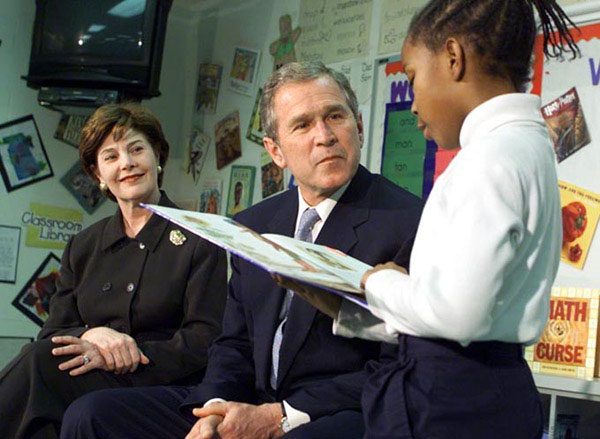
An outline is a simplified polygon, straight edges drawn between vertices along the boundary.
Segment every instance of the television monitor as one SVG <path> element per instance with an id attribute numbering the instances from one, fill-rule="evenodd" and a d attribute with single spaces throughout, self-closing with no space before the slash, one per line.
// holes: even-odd
<path id="1" fill-rule="evenodd" d="M 160 95 L 158 88 L 167 18 L 173 0 L 36 0 L 36 11 L 28 76 L 24 77 L 30 87 L 66 87 L 116 90 L 142 99 Z"/>

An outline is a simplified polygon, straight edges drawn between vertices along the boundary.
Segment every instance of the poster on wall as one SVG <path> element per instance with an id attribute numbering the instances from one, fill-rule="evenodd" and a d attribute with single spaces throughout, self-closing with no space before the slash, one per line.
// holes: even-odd
<path id="1" fill-rule="evenodd" d="M 268 197 L 281 191 L 284 189 L 284 170 L 275 164 L 267 151 L 261 151 L 261 173 L 262 195 L 263 199 Z"/>
<path id="2" fill-rule="evenodd" d="M 254 49 L 239 47 L 235 47 L 233 56 L 232 65 L 229 78 L 229 88 L 235 92 L 247 95 L 252 96 L 257 83 L 257 79 L 260 56 L 260 52 Z"/>
<path id="3" fill-rule="evenodd" d="M 34 322 L 40 326 L 46 321 L 49 315 L 49 302 L 51 297 L 56 291 L 56 281 L 60 275 L 60 259 L 53 253 L 49 253 L 45 259 L 28 281 L 12 302 L 12 305 Z"/>
<path id="4" fill-rule="evenodd" d="M 242 153 L 241 146 L 239 111 L 234 111 L 215 124 L 215 132 L 216 164 L 218 170 L 222 168 L 241 156 Z"/>
<path id="5" fill-rule="evenodd" d="M 387 104 L 381 165 L 381 174 L 406 190 L 421 198 L 427 197 L 432 187 L 435 168 L 435 154 L 438 146 L 432 141 L 427 141 L 417 126 L 417 118 L 410 110 L 411 103 L 406 102 Z"/>
<path id="6" fill-rule="evenodd" d="M 334 63 L 369 55 L 371 27 L 371 19 L 373 7 L 373 0 L 350 1 L 344 0 L 301 0 L 299 22 L 302 32 L 295 46 L 297 58 L 302 61 L 320 61 L 326 64 Z"/>
<path id="7" fill-rule="evenodd" d="M 196 96 L 196 111 L 199 112 L 209 114 L 214 114 L 217 106 L 219 88 L 221 79 L 222 67 L 216 64 L 201 64 L 199 67 L 199 75 Z"/>
<path id="8" fill-rule="evenodd" d="M 386 116 L 387 104 L 412 102 L 414 95 L 410 86 L 402 64 L 399 57 L 391 57 L 389 58 L 383 58 L 377 61 L 377 67 L 375 73 L 375 86 L 372 97 L 373 101 L 373 108 L 371 124 L 371 131 L 372 135 L 370 143 L 371 147 L 370 158 L 369 164 L 371 169 L 381 169 L 382 150 L 384 139 L 385 120 Z"/>
<path id="9" fill-rule="evenodd" d="M 194 126 L 191 131 L 188 147 L 186 173 L 192 176 L 194 183 L 198 182 L 203 165 L 207 155 L 210 142 L 210 136 L 202 132 L 200 128 Z"/>
<path id="10" fill-rule="evenodd" d="M 364 112 L 365 107 L 370 109 L 373 77 L 373 62 L 368 58 L 362 58 L 331 64 L 327 66 L 344 74 L 350 83 L 352 89 L 355 93 L 360 107 L 363 114 L 363 124 L 369 123 Z"/>
<path id="11" fill-rule="evenodd" d="M 0 225 L 0 282 L 7 283 L 15 283 L 16 281 L 17 270 L 20 242 L 21 228 L 7 225 Z"/>
<path id="12" fill-rule="evenodd" d="M 226 213 L 228 217 L 232 217 L 239 212 L 251 206 L 253 198 L 255 174 L 256 174 L 256 168 L 252 166 L 232 166 L 230 180 Z"/>
<path id="13" fill-rule="evenodd" d="M 561 257 L 562 261 L 578 269 L 583 269 L 594 235 L 595 230 L 600 216 L 600 195 L 565 182 L 559 180 L 559 186 L 561 201 L 562 225 L 563 233 Z"/>
<path id="14" fill-rule="evenodd" d="M 0 170 L 7 192 L 32 184 L 53 176 L 53 172 L 35 121 L 32 114 L 0 125 Z"/>
<path id="15" fill-rule="evenodd" d="M 78 148 L 83 128 L 89 119 L 89 116 L 63 114 L 57 126 L 54 136 L 57 139 L 77 148 Z"/>
<path id="16" fill-rule="evenodd" d="M 382 0 L 379 20 L 380 26 L 378 48 L 377 52 L 382 55 L 388 53 L 397 55 L 399 53 L 405 38 L 412 17 L 426 5 L 429 0 Z"/>
<path id="17" fill-rule="evenodd" d="M 83 228 L 83 214 L 80 210 L 65 208 L 33 202 L 31 202 L 29 209 L 22 214 L 21 220 L 26 229 L 26 236 L 25 245 L 32 247 L 36 247 L 58 249 L 64 249 L 71 237 L 80 232 Z"/>
<path id="18" fill-rule="evenodd" d="M 96 210 L 106 199 L 96 183 L 84 170 L 79 159 L 60 180 L 61 184 L 68 190 L 88 214 L 93 214 Z"/>
<path id="19" fill-rule="evenodd" d="M 218 179 L 211 179 L 209 180 L 205 180 L 201 186 L 199 212 L 208 213 L 219 214 L 222 196 L 222 180 Z"/>
<path id="20" fill-rule="evenodd" d="M 292 28 L 292 17 L 288 14 L 283 14 L 279 20 L 279 28 L 280 34 L 279 38 L 269 45 L 269 51 L 274 59 L 273 71 L 277 70 L 284 65 L 296 61 L 295 45 L 301 33 L 301 27 Z"/>
<path id="21" fill-rule="evenodd" d="M 583 147 L 589 144 L 591 140 L 576 87 L 573 87 L 562 95 L 542 107 L 542 114 L 546 122 L 551 139 L 553 143 L 558 162 L 561 162 L 574 153 Z"/>
<path id="22" fill-rule="evenodd" d="M 260 115 L 260 103 L 262 95 L 262 88 L 259 88 L 256 97 L 252 113 L 246 135 L 246 138 L 262 146 L 263 146 L 263 140 L 262 140 L 265 135 L 263 128 L 261 124 Z"/>

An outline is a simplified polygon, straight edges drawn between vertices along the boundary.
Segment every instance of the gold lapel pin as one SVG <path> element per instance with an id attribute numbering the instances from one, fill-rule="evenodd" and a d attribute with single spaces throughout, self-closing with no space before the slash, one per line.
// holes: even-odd
<path id="1" fill-rule="evenodd" d="M 179 230 L 171 230 L 169 238 L 170 240 L 174 245 L 179 246 L 183 244 L 186 240 L 187 239 L 185 235 Z"/>

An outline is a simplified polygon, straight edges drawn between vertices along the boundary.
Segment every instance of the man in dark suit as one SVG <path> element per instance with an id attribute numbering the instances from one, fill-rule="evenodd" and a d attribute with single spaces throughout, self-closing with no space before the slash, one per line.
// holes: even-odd
<path id="1" fill-rule="evenodd" d="M 366 361 L 380 359 L 383 344 L 362 340 L 337 337 L 332 334 L 332 319 L 277 285 L 267 272 L 237 257 L 232 257 L 232 274 L 222 333 L 210 350 L 208 367 L 204 380 L 194 388 L 159 387 L 95 393 L 73 404 L 64 419 L 62 438 L 165 437 L 244 439 L 279 438 L 362 438 L 364 427 L 360 407 L 361 389 L 367 376 Z M 356 98 L 345 77 L 319 63 L 291 63 L 274 72 L 265 86 L 261 106 L 261 119 L 266 132 L 264 145 L 276 164 L 282 168 L 289 167 L 299 187 L 266 200 L 238 214 L 235 220 L 260 233 L 278 233 L 330 246 L 372 265 L 390 260 L 406 267 L 422 207 L 420 200 L 381 177 L 372 174 L 359 165 L 363 126 Z M 308 211 L 314 212 L 309 226 L 304 217 Z"/>

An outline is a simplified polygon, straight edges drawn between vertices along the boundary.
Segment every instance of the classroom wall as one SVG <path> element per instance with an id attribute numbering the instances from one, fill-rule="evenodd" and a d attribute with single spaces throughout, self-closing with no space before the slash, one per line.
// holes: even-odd
<path id="1" fill-rule="evenodd" d="M 37 91 L 27 88 L 20 76 L 27 73 L 35 8 L 35 1 L 5 0 L 0 3 L 0 38 L 2 42 L 0 49 L 0 124 L 30 114 L 35 118 L 54 172 L 55 177 L 7 193 L 4 184 L 0 185 L 0 224 L 20 226 L 22 213 L 29 209 L 30 201 L 52 204 L 62 207 L 80 209 L 78 203 L 57 180 L 69 169 L 77 158 L 77 152 L 73 147 L 53 139 L 53 134 L 61 114 L 41 107 L 37 104 Z M 17 280 L 15 284 L 0 283 L 0 336 L 28 336 L 35 335 L 39 328 L 10 304 L 11 302 L 49 252 L 48 249 L 28 247 L 24 246 L 25 230 L 22 229 L 17 275 Z M 84 224 L 90 224 L 95 220 L 109 214 L 112 210 L 110 203 L 104 203 L 93 216 L 84 214 Z M 60 257 L 61 251 L 53 251 Z"/>
<path id="2" fill-rule="evenodd" d="M 197 114 L 192 108 L 192 125 L 202 128 L 212 139 L 199 181 L 195 185 L 190 178 L 182 178 L 180 188 L 187 198 L 198 197 L 199 189 L 205 180 L 221 179 L 223 186 L 220 213 L 224 214 L 226 207 L 231 165 L 217 171 L 214 142 L 214 124 L 232 111 L 239 110 L 242 135 L 242 157 L 231 164 L 257 166 L 257 171 L 253 199 L 255 203 L 261 200 L 260 171 L 260 153 L 263 148 L 244 137 L 248 126 L 255 98 L 233 92 L 226 86 L 225 81 L 231 67 L 233 51 L 236 46 L 248 47 L 262 51 L 261 56 L 258 84 L 262 85 L 272 70 L 273 59 L 269 52 L 269 45 L 279 37 L 278 19 L 282 14 L 291 14 L 294 29 L 298 25 L 301 0 L 247 0 L 243 2 L 236 0 L 222 0 L 217 2 L 209 2 L 211 9 L 210 22 L 214 29 L 214 46 L 198 57 L 198 63 L 215 63 L 223 66 L 223 70 L 216 115 Z M 363 147 L 361 163 L 375 172 L 379 172 L 381 159 L 380 139 L 376 130 L 382 130 L 382 125 L 370 127 L 373 117 L 371 113 L 373 82 L 369 77 L 369 85 L 364 94 L 367 98 L 361 107 L 365 124 L 365 143 Z M 371 35 L 368 54 L 359 60 L 372 66 L 379 59 L 399 55 L 400 43 L 397 51 L 386 53 L 378 53 L 377 49 L 383 4 L 392 2 L 395 0 L 373 0 Z M 426 0 L 401 0 L 406 13 L 417 10 L 428 2 Z M 599 2 L 596 0 L 558 0 L 562 6 Z M 351 61 L 333 64 L 333 68 L 339 69 L 352 63 Z M 354 89 L 365 88 L 363 84 L 352 82 Z M 205 15 L 200 1 L 197 11 L 201 15 Z M 403 18 L 403 24 L 408 24 L 408 17 Z M 204 22 L 200 21 L 199 28 L 204 29 Z"/>
<path id="3" fill-rule="evenodd" d="M 29 202 L 35 202 L 83 211 L 83 227 L 114 213 L 117 205 L 108 200 L 89 216 L 59 181 L 79 157 L 75 147 L 52 138 L 61 114 L 40 106 L 37 102 L 37 91 L 29 88 L 19 76 L 27 74 L 35 9 L 35 0 L 1 0 L 0 5 L 0 119 L 0 124 L 29 114 L 33 114 L 55 176 L 8 193 L 4 185 L 0 183 L 0 225 L 22 226 L 21 215 L 29 209 Z M 165 169 L 164 187 L 173 200 L 179 198 L 178 191 L 182 184 L 180 175 L 183 167 L 184 145 L 191 121 L 191 114 L 195 89 L 197 56 L 201 53 L 198 35 L 202 34 L 198 25 L 200 13 L 184 8 L 176 1 L 169 15 L 160 84 L 161 97 L 142 102 L 160 118 L 171 147 L 171 157 Z M 25 246 L 25 227 L 21 227 L 21 237 L 16 284 L 0 283 L 0 337 L 31 337 L 37 334 L 39 327 L 12 305 L 12 301 L 51 251 L 60 258 L 63 250 L 32 247 Z M 5 339 L 0 348 L 0 366 L 3 354 L 11 352 Z M 203 41 L 211 40 L 209 35 L 205 35 Z"/>

